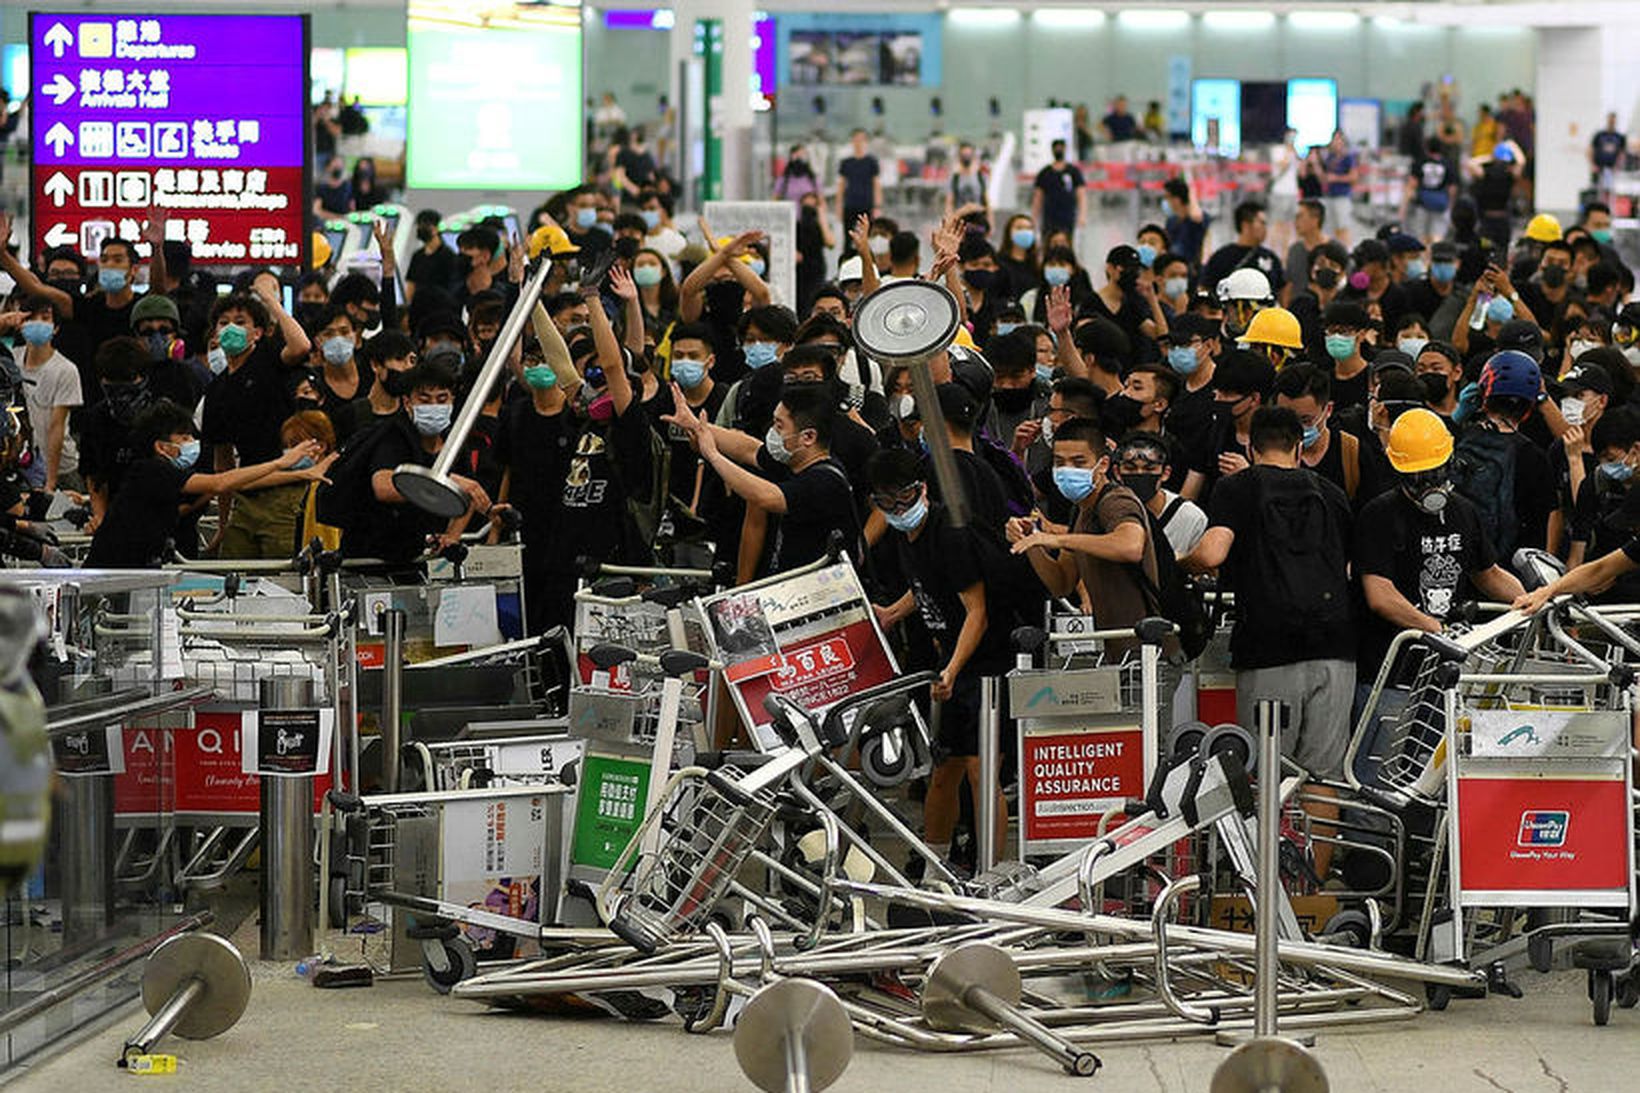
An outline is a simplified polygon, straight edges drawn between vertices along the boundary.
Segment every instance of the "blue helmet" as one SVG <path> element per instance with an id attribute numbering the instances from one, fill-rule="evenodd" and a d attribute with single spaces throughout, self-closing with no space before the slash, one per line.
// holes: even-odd
<path id="1" fill-rule="evenodd" d="M 1506 350 L 1494 354 L 1487 362 L 1480 375 L 1479 386 L 1483 398 L 1512 397 L 1535 402 L 1541 390 L 1541 378 L 1539 366 L 1533 358 L 1524 352 L 1516 350 Z"/>

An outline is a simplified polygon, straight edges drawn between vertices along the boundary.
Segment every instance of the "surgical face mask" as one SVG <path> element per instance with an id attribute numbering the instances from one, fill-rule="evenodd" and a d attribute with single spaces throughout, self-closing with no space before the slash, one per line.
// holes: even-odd
<path id="1" fill-rule="evenodd" d="M 1322 435 L 1322 429 L 1320 425 L 1311 425 L 1303 427 L 1301 444 L 1304 449 L 1309 449 L 1319 442 Z"/>
<path id="2" fill-rule="evenodd" d="M 1506 297 L 1493 297 L 1486 306 L 1486 320 L 1502 324 L 1513 318 L 1514 314 L 1513 304 Z"/>
<path id="3" fill-rule="evenodd" d="M 1589 233 L 1592 238 L 1597 242 L 1603 245 L 1610 245 L 1613 237 L 1612 229 L 1607 228 L 1591 229 Z"/>
<path id="4" fill-rule="evenodd" d="M 1632 344 L 1623 348 L 1622 352 L 1625 358 L 1630 365 L 1636 367 L 1640 367 L 1640 344 Z"/>
<path id="5" fill-rule="evenodd" d="M 1352 336 L 1344 334 L 1327 334 L 1325 338 L 1325 348 L 1329 356 L 1338 361 L 1347 360 L 1355 354 L 1355 340 Z"/>
<path id="6" fill-rule="evenodd" d="M 1430 268 L 1430 277 L 1432 281 L 1445 284 L 1455 281 L 1458 266 L 1455 262 L 1444 262 L 1438 261 L 1433 263 Z"/>
<path id="7" fill-rule="evenodd" d="M 1031 249 L 1036 239 L 1034 229 L 1024 228 L 1014 230 L 1011 234 L 1010 239 L 1014 246 L 1021 249 Z"/>
<path id="8" fill-rule="evenodd" d="M 321 352 L 326 363 L 334 367 L 340 367 L 352 360 L 354 353 L 354 347 L 352 339 L 344 336 L 335 336 L 325 340 L 321 345 Z"/>
<path id="9" fill-rule="evenodd" d="M 1182 375 L 1188 375 L 1197 370 L 1199 364 L 1195 348 L 1187 344 L 1169 347 L 1167 358 L 1170 368 Z"/>
<path id="10" fill-rule="evenodd" d="M 784 438 L 775 425 L 771 424 L 765 435 L 765 446 L 770 457 L 781 464 L 789 464 L 793 458 L 793 454 L 788 447 Z"/>
<path id="11" fill-rule="evenodd" d="M 106 293 L 117 293 L 126 288 L 129 278 L 128 270 L 114 268 L 99 269 L 99 287 Z"/>
<path id="12" fill-rule="evenodd" d="M 549 366 L 544 364 L 525 367 L 522 372 L 524 383 L 533 390 L 546 390 L 555 387 L 558 382 L 556 372 Z"/>
<path id="13" fill-rule="evenodd" d="M 209 369 L 213 375 L 221 374 L 227 369 L 228 361 L 226 352 L 219 346 L 208 351 L 207 356 L 207 362 Z"/>
<path id="14" fill-rule="evenodd" d="M 1157 253 L 1154 247 L 1148 244 L 1139 244 L 1136 248 L 1139 254 L 1140 262 L 1143 267 L 1148 268 L 1152 265 L 1155 260 Z"/>
<path id="15" fill-rule="evenodd" d="M 1426 266 L 1422 259 L 1411 259 L 1406 263 L 1405 270 L 1405 275 L 1407 279 L 1412 280 L 1422 279 L 1425 275 L 1426 271 Z"/>
<path id="16" fill-rule="evenodd" d="M 1569 343 L 1568 350 L 1571 360 L 1575 361 L 1585 353 L 1602 346 L 1598 342 L 1586 340 L 1577 340 Z"/>
<path id="17" fill-rule="evenodd" d="M 704 362 L 688 358 L 674 358 L 671 364 L 671 375 L 684 389 L 693 389 L 699 386 L 704 380 L 706 376 L 706 367 Z"/>
<path id="18" fill-rule="evenodd" d="M 747 366 L 753 369 L 759 369 L 774 363 L 777 358 L 778 345 L 772 342 L 748 342 L 743 347 L 743 353 Z"/>
<path id="19" fill-rule="evenodd" d="M 197 439 L 189 439 L 181 444 L 177 454 L 168 458 L 177 469 L 187 470 L 194 466 L 200 454 L 201 444 Z"/>
<path id="20" fill-rule="evenodd" d="M 1148 503 L 1156 494 L 1160 487 L 1161 476 L 1159 472 L 1123 472 L 1121 476 L 1121 483 L 1132 491 L 1142 503 Z"/>
<path id="21" fill-rule="evenodd" d="M 879 235 L 869 237 L 868 246 L 872 255 L 877 256 L 888 255 L 890 248 L 890 242 L 887 237 Z"/>
<path id="22" fill-rule="evenodd" d="M 1071 269 L 1060 266 L 1051 266 L 1045 268 L 1043 272 L 1044 281 L 1050 286 L 1057 287 L 1068 284 L 1071 277 Z"/>
<path id="23" fill-rule="evenodd" d="M 766 271 L 766 264 L 762 258 L 753 258 L 748 264 L 752 272 L 760 278 L 764 276 Z"/>
<path id="24" fill-rule="evenodd" d="M 921 526 L 928 514 L 928 505 L 926 497 L 920 497 L 916 503 L 902 513 L 883 513 L 884 517 L 889 526 L 898 531 L 908 533 Z"/>
<path id="25" fill-rule="evenodd" d="M 1579 397 L 1568 397 L 1562 399 L 1559 405 L 1561 414 L 1569 425 L 1580 425 L 1584 423 L 1585 405 L 1583 399 Z"/>
<path id="26" fill-rule="evenodd" d="M 657 210 L 644 209 L 639 212 L 644 222 L 648 231 L 652 232 L 660 226 L 661 220 L 661 213 Z"/>
<path id="27" fill-rule="evenodd" d="M 41 320 L 33 320 L 22 323 L 21 332 L 24 339 L 30 346 L 41 347 L 47 345 L 51 340 L 55 331 L 55 326 L 52 322 Z"/>
<path id="28" fill-rule="evenodd" d="M 633 271 L 633 282 L 640 287 L 652 287 L 657 285 L 662 281 L 663 270 L 657 265 L 647 265 L 639 267 L 635 267 Z"/>
<path id="29" fill-rule="evenodd" d="M 1397 348 L 1411 357 L 1415 360 L 1427 344 L 1428 339 L 1416 337 L 1405 337 L 1397 340 Z"/>
<path id="30" fill-rule="evenodd" d="M 1052 478 L 1056 488 L 1065 498 L 1073 503 L 1079 503 L 1092 494 L 1094 487 L 1093 470 L 1086 468 L 1064 466 L 1052 468 Z"/>
<path id="31" fill-rule="evenodd" d="M 995 326 L 995 333 L 999 336 L 1004 336 L 1014 331 L 1020 324 L 1012 322 L 999 322 Z"/>
<path id="32" fill-rule="evenodd" d="M 291 465 L 288 469 L 292 471 L 298 471 L 308 469 L 315 465 L 314 459 L 310 456 L 303 456 L 295 463 Z"/>
<path id="33" fill-rule="evenodd" d="M 575 221 L 578 230 L 585 231 L 593 228 L 597 222 L 597 208 L 588 206 L 576 208 Z"/>
<path id="34" fill-rule="evenodd" d="M 891 414 L 897 421 L 903 421 L 912 417 L 916 412 L 914 397 L 910 394 L 904 394 L 897 396 L 891 396 L 889 404 Z"/>
<path id="35" fill-rule="evenodd" d="M 1048 383 L 1052 381 L 1054 374 L 1054 366 L 1040 363 L 1035 366 L 1035 375 L 1038 380 L 1044 383 Z"/>
<path id="36" fill-rule="evenodd" d="M 1598 463 L 1598 470 L 1601 475 L 1612 482 L 1627 482 L 1632 476 L 1635 469 L 1624 460 Z"/>
<path id="37" fill-rule="evenodd" d="M 229 357 L 237 356 L 245 351 L 249 345 L 249 334 L 245 327 L 231 323 L 222 328 L 218 333 L 218 344 Z"/>
<path id="38" fill-rule="evenodd" d="M 412 420 L 418 433 L 425 437 L 439 436 L 450 426 L 453 414 L 453 405 L 447 404 L 419 404 L 411 407 Z"/>
<path id="39" fill-rule="evenodd" d="M 1177 297 L 1183 295 L 1188 289 L 1188 279 L 1184 277 L 1174 277 L 1163 280 L 1163 294 L 1168 297 Z"/>
<path id="40" fill-rule="evenodd" d="M 1313 272 L 1311 276 L 1312 281 L 1321 289 L 1330 291 L 1338 286 L 1341 275 L 1339 271 L 1330 267 L 1318 267 Z"/>
<path id="41" fill-rule="evenodd" d="M 1563 287 L 1566 283 L 1568 271 L 1566 267 L 1558 265 L 1545 265 L 1540 268 L 1540 278 L 1543 285 L 1549 288 L 1556 289 Z"/>

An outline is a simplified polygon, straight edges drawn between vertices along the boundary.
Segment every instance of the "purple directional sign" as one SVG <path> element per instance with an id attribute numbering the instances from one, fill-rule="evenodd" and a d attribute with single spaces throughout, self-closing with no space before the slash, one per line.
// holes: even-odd
<path id="1" fill-rule="evenodd" d="M 32 235 L 34 247 L 71 246 L 92 257 L 110 235 L 136 241 L 154 209 L 165 212 L 167 239 L 187 241 L 197 264 L 301 263 L 307 252 L 308 163 L 307 16 L 188 16 L 118 13 L 102 15 L 34 13 L 30 16 Z"/>

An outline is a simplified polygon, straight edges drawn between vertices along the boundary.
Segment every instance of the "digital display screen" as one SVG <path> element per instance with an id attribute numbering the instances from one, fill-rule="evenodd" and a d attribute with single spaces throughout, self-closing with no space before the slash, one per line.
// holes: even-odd
<path id="1" fill-rule="evenodd" d="M 1287 125 L 1297 131 L 1295 147 L 1302 152 L 1312 146 L 1326 146 L 1338 124 L 1338 98 L 1336 81 L 1329 78 L 1304 78 L 1287 80 Z"/>
<path id="2" fill-rule="evenodd" d="M 793 30 L 788 37 L 787 69 L 791 86 L 859 86 L 882 85 L 918 86 L 922 59 L 922 36 L 918 33 L 861 33 L 821 30 Z"/>
<path id="3" fill-rule="evenodd" d="M 35 247 L 75 246 L 85 256 L 96 256 L 104 239 L 115 236 L 137 243 L 153 206 L 167 212 L 166 239 L 188 242 L 195 264 L 298 263 L 305 257 L 308 26 L 304 16 L 34 15 L 30 15 L 32 239 Z"/>
<path id="4" fill-rule="evenodd" d="M 20 104 L 28 92 L 29 82 L 29 56 L 27 43 L 20 42 L 3 45 L 0 49 L 0 84 L 8 93 L 13 105 Z"/>
<path id="5" fill-rule="evenodd" d="M 582 35 L 579 10 L 565 9 L 565 22 L 524 30 L 479 28 L 411 15 L 408 28 L 410 108 L 407 137 L 407 182 L 412 188 L 561 189 L 577 185 L 582 177 Z"/>
<path id="6" fill-rule="evenodd" d="M 1241 144 L 1241 82 L 1233 79 L 1197 79 L 1192 82 L 1191 136 L 1193 144 L 1199 149 L 1230 157 L 1239 156 Z"/>

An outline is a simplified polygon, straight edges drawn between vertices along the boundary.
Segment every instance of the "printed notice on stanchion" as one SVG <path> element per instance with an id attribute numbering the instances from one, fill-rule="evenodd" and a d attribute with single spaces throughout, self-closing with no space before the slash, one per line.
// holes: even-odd
<path id="1" fill-rule="evenodd" d="M 1020 733 L 1020 769 L 1019 788 L 1022 841 L 1034 851 L 1073 845 L 1095 837 L 1101 817 L 1110 809 L 1120 807 L 1128 800 L 1145 796 L 1143 732 L 1139 726 L 1104 728 L 1050 728 L 1031 726 Z"/>
<path id="2" fill-rule="evenodd" d="M 744 592 L 731 591 L 702 600 L 715 656 L 727 665 L 724 676 L 736 705 L 760 751 L 780 746 L 763 703 L 768 693 L 781 693 L 818 717 L 847 697 L 892 680 L 900 670 L 877 625 L 874 613 L 850 564 L 840 563 Z"/>
<path id="3" fill-rule="evenodd" d="M 243 717 L 243 735 L 241 752 L 243 772 L 268 777 L 304 777 L 328 773 L 335 711 L 327 708 L 313 709 L 247 711 Z"/>

